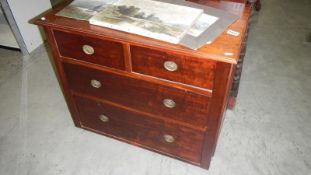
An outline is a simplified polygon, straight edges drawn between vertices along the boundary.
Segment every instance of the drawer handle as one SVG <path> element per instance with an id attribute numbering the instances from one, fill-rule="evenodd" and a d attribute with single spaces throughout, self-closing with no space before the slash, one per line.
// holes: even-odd
<path id="1" fill-rule="evenodd" d="M 109 117 L 108 117 L 104 115 L 100 115 L 99 118 L 102 122 L 106 122 L 105 123 L 109 121 Z"/>
<path id="2" fill-rule="evenodd" d="M 100 81 L 96 80 L 91 80 L 91 82 L 90 82 L 92 87 L 96 88 L 100 88 L 102 85 Z"/>
<path id="3" fill-rule="evenodd" d="M 175 138 L 171 135 L 166 134 L 163 136 L 165 141 L 169 143 L 171 143 L 175 141 Z"/>
<path id="4" fill-rule="evenodd" d="M 163 105 L 168 108 L 174 108 L 176 105 L 175 101 L 171 99 L 164 99 L 163 101 Z"/>
<path id="5" fill-rule="evenodd" d="M 175 62 L 171 61 L 165 61 L 164 64 L 164 68 L 167 70 L 172 72 L 177 70 L 178 68 L 178 66 Z"/>
<path id="6" fill-rule="evenodd" d="M 82 48 L 84 53 L 88 55 L 93 55 L 94 53 L 95 52 L 93 47 L 89 45 L 83 45 L 83 47 Z"/>

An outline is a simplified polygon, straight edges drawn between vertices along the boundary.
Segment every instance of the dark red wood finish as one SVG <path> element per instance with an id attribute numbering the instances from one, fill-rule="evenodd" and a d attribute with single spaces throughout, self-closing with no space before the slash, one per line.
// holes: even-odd
<path id="1" fill-rule="evenodd" d="M 126 106 L 162 117 L 176 120 L 194 125 L 194 126 L 203 128 L 206 126 L 209 100 L 208 96 L 198 94 L 188 91 L 181 90 L 159 84 L 150 83 L 145 81 L 103 71 L 65 63 L 63 65 L 70 89 L 77 92 L 101 98 Z M 176 105 L 174 108 L 168 108 L 163 105 L 163 99 L 170 99 L 175 101 Z M 93 88 L 90 83 L 91 80 L 96 80 L 101 82 L 101 88 Z"/>
<path id="2" fill-rule="evenodd" d="M 228 94 L 231 88 L 232 82 L 233 74 L 235 70 L 235 66 L 231 64 L 221 63 L 223 62 L 218 62 L 216 67 L 216 71 L 215 86 L 213 92 L 213 96 L 210 107 L 210 113 L 209 111 L 210 116 L 207 124 L 208 130 L 206 133 L 204 141 L 204 146 L 202 154 L 202 158 L 201 162 L 203 167 L 209 167 L 211 159 L 214 154 L 223 119 L 224 112 L 226 108 L 228 98 Z"/>
<path id="3" fill-rule="evenodd" d="M 247 27 L 251 8 L 247 4 L 243 12 L 244 5 L 232 2 L 217 1 L 207 1 L 199 0 L 200 3 L 209 5 L 241 15 L 241 18 L 228 28 L 240 32 L 239 36 L 235 37 L 229 36 L 224 31 L 212 44 L 206 45 L 196 51 L 176 45 L 102 27 L 90 25 L 88 22 L 55 16 L 56 12 L 65 5 L 62 5 L 45 16 L 45 20 L 38 19 L 35 23 L 44 27 L 67 102 L 74 122 L 76 126 L 99 133 L 179 159 L 207 169 L 214 153 L 229 94 L 236 65 L 238 63 L 244 37 Z M 163 62 L 170 59 L 178 64 L 179 71 L 167 72 L 163 69 Z M 163 98 L 168 98 L 176 101 L 176 106 L 170 109 L 163 106 Z M 81 47 L 86 44 L 92 46 L 95 51 L 95 55 L 85 55 Z M 89 81 L 94 79 L 98 80 L 102 83 L 99 88 L 92 87 Z M 172 143 L 166 142 L 162 136 L 166 134 L 172 135 L 175 139 Z M 98 119 L 99 114 L 106 114 L 109 118 L 109 122 L 105 123 Z M 226 56 L 224 52 L 231 52 L 233 56 Z"/>
<path id="4" fill-rule="evenodd" d="M 150 149 L 166 153 L 173 156 L 199 164 L 201 157 L 201 152 L 204 133 L 196 131 L 189 128 L 178 125 L 161 120 L 150 119 L 143 116 L 105 103 L 87 99 L 76 96 L 75 98 L 79 111 L 82 127 L 88 129 L 95 130 L 100 133 L 105 134 L 135 143 L 139 144 Z M 164 136 L 166 134 L 173 136 L 175 140 L 171 143 L 165 141 Z M 102 122 L 99 118 L 100 114 L 109 117 L 109 122 Z"/>
<path id="5" fill-rule="evenodd" d="M 76 107 L 74 100 L 70 94 L 70 91 L 68 86 L 67 79 L 64 73 L 64 70 L 62 65 L 61 60 L 58 53 L 59 53 L 58 48 L 57 49 L 55 38 L 52 29 L 48 27 L 44 27 L 44 32 L 45 30 L 47 40 L 52 53 L 55 67 L 56 67 L 58 79 L 60 82 L 62 89 L 64 95 L 72 118 L 75 126 L 77 127 L 81 127 L 77 108 Z"/>
<path id="6" fill-rule="evenodd" d="M 139 73 L 149 75 L 174 81 L 209 89 L 213 89 L 213 84 L 216 61 L 208 61 L 203 59 L 184 56 L 146 48 L 133 46 L 131 48 L 132 63 L 133 71 Z M 176 71 L 169 71 L 164 68 L 164 61 L 171 61 L 176 63 L 178 67 Z"/>
<path id="7" fill-rule="evenodd" d="M 55 30 L 54 31 L 55 40 L 56 40 L 60 55 L 76 59 L 109 67 L 118 69 L 125 70 L 124 56 L 123 51 L 123 46 L 121 43 L 110 41 L 99 39 L 95 37 L 88 37 L 81 35 Z M 82 49 L 83 45 L 88 45 L 94 48 L 94 54 L 90 55 L 84 53 Z"/>
<path id="8" fill-rule="evenodd" d="M 195 1 L 203 5 L 208 5 L 217 8 L 222 9 L 241 16 L 241 18 L 231 25 L 230 29 L 241 33 L 240 35 L 235 37 L 229 36 L 225 32 L 217 37 L 213 44 L 207 44 L 197 50 L 188 49 L 182 46 L 161 41 L 145 37 L 111 29 L 94 25 L 90 25 L 89 22 L 82 20 L 75 20 L 54 15 L 55 13 L 62 9 L 65 5 L 65 3 L 57 7 L 51 12 L 44 14 L 45 20 L 36 20 L 35 24 L 50 27 L 54 29 L 62 30 L 68 32 L 81 33 L 85 36 L 89 36 L 103 39 L 113 41 L 127 43 L 131 43 L 131 45 L 140 46 L 172 53 L 193 57 L 198 57 L 202 59 L 218 61 L 236 64 L 239 57 L 239 52 L 241 41 L 244 35 L 244 30 L 246 26 L 250 6 L 239 3 L 229 2 L 223 1 L 219 2 L 213 1 L 199 0 L 201 1 Z M 232 56 L 226 56 L 224 52 L 231 52 Z"/>

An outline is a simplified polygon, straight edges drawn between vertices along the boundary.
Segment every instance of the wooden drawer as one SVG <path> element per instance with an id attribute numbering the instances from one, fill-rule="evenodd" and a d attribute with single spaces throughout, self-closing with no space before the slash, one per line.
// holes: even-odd
<path id="1" fill-rule="evenodd" d="M 213 83 L 215 75 L 215 69 L 216 65 L 214 61 L 209 61 L 197 58 L 178 55 L 169 54 L 164 52 L 135 46 L 131 46 L 131 54 L 133 71 L 139 73 L 148 75 L 173 81 L 196 86 L 203 88 L 209 89 L 213 89 Z"/>
<path id="2" fill-rule="evenodd" d="M 203 133 L 184 127 L 178 125 L 165 122 L 161 120 L 150 120 L 141 115 L 118 108 L 114 106 L 75 96 L 74 98 L 79 111 L 79 115 L 82 127 L 88 129 L 94 130 L 100 133 L 124 140 L 133 144 L 138 145 L 176 157 L 195 163 L 199 163 L 201 159 L 201 155 L 203 140 Z"/>
<path id="3" fill-rule="evenodd" d="M 101 39 L 88 37 L 80 35 L 68 33 L 60 31 L 54 30 L 54 34 L 57 45 L 61 56 L 63 56 L 88 62 L 108 67 L 120 69 L 124 70 L 125 68 L 124 60 L 123 47 L 121 43 L 110 41 L 103 40 Z"/>
<path id="4" fill-rule="evenodd" d="M 64 63 L 65 73 L 67 77 L 70 88 L 77 92 L 111 101 L 132 108 L 149 113 L 153 115 L 159 116 L 188 123 L 203 128 L 207 123 L 207 117 L 209 101 L 209 97 L 184 90 L 136 79 L 132 77 L 123 76 L 116 74 L 97 70 L 81 66 Z M 101 84 L 99 88 L 94 87 L 94 81 Z M 175 101 L 167 103 L 167 99 Z M 91 84 L 93 79 L 93 87 Z"/>

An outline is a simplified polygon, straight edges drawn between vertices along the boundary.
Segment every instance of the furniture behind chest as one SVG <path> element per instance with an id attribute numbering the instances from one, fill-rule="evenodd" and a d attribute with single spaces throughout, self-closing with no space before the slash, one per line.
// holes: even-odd
<path id="1" fill-rule="evenodd" d="M 204 4 L 229 11 L 242 17 L 228 28 L 241 33 L 237 37 L 223 33 L 211 44 L 206 45 L 196 51 L 180 46 L 132 34 L 92 25 L 85 21 L 76 20 L 55 16 L 56 12 L 63 8 L 65 3 L 34 22 L 38 25 L 43 26 L 53 57 L 62 88 L 75 126 L 114 138 L 141 147 L 208 169 L 210 162 L 215 150 L 218 136 L 229 96 L 233 78 L 247 28 L 249 15 L 251 10 L 250 6 L 231 2 L 214 2 L 204 1 Z"/>

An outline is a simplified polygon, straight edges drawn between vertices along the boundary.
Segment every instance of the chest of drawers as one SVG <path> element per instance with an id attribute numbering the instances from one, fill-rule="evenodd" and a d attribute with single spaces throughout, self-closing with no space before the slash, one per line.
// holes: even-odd
<path id="1" fill-rule="evenodd" d="M 229 27 L 241 33 L 237 38 L 224 33 L 212 44 L 203 47 L 196 51 L 179 46 L 143 37 L 92 25 L 87 22 L 60 17 L 53 15 L 64 6 L 59 7 L 34 23 L 43 26 L 52 53 L 60 80 L 74 124 L 78 127 L 98 133 L 163 154 L 207 169 L 214 153 L 221 124 L 226 106 L 234 72 L 237 64 L 250 9 L 247 5 L 240 14 L 242 18 Z"/>

